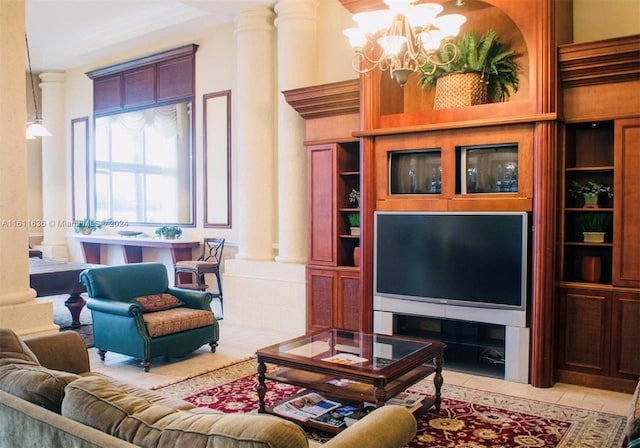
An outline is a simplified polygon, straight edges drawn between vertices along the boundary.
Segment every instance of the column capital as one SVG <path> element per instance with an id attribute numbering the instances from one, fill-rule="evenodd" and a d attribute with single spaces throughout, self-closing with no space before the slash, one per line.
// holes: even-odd
<path id="1" fill-rule="evenodd" d="M 39 86 L 42 87 L 53 84 L 62 84 L 65 82 L 66 76 L 64 73 L 58 72 L 43 72 L 38 75 L 41 81 Z"/>
<path id="2" fill-rule="evenodd" d="M 252 7 L 244 10 L 237 15 L 234 20 L 235 28 L 235 34 L 251 31 L 274 31 L 273 20 L 275 15 L 273 9 L 266 7 Z"/>
<path id="3" fill-rule="evenodd" d="M 274 9 L 277 15 L 275 22 L 276 28 L 281 23 L 286 21 L 293 20 L 298 21 L 305 20 L 317 22 L 318 21 L 317 10 L 319 4 L 318 0 L 279 0 L 274 7 Z"/>

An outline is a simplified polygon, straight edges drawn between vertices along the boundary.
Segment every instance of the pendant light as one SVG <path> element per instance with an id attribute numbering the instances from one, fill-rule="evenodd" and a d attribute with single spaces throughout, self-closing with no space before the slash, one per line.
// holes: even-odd
<path id="1" fill-rule="evenodd" d="M 35 115 L 35 120 L 27 122 L 26 135 L 26 139 L 35 139 L 36 137 L 51 136 L 51 134 L 43 124 L 43 120 L 39 115 L 37 102 L 35 88 L 34 86 L 32 69 L 27 35 L 25 32 L 25 38 L 29 71 L 29 76 L 34 105 Z"/>

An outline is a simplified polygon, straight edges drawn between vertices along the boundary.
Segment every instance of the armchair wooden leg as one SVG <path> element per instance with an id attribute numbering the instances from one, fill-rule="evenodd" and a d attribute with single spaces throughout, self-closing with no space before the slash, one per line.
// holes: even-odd
<path id="1" fill-rule="evenodd" d="M 215 353 L 216 351 L 216 347 L 217 349 L 218 343 L 216 342 L 214 342 L 209 344 L 211 349 L 211 353 Z"/>
<path id="2" fill-rule="evenodd" d="M 106 350 L 99 349 L 98 352 L 99 356 L 101 360 L 101 361 L 105 361 Z"/>
<path id="3" fill-rule="evenodd" d="M 146 360 L 142 362 L 143 367 L 145 372 L 149 372 L 151 363 L 149 360 Z"/>

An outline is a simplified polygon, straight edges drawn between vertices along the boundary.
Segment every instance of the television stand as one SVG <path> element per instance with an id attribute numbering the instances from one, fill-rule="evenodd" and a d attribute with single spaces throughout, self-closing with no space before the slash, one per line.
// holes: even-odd
<path id="1" fill-rule="evenodd" d="M 410 317 L 417 320 L 424 320 L 424 325 L 428 325 L 429 320 L 446 321 L 448 325 L 462 325 L 454 332 L 463 334 L 474 326 L 464 328 L 464 323 L 479 325 L 481 338 L 475 342 L 464 342 L 464 339 L 448 341 L 446 335 L 437 336 L 433 334 L 424 337 L 434 338 L 442 341 L 451 347 L 451 343 L 458 343 L 461 358 L 465 358 L 464 351 L 473 351 L 473 357 L 484 358 L 482 365 L 487 368 L 471 370 L 464 366 L 459 368 L 481 375 L 498 376 L 506 380 L 529 384 L 529 356 L 530 330 L 527 326 L 526 311 L 474 307 L 432 303 L 418 301 L 386 298 L 374 295 L 373 329 L 376 334 L 397 335 L 397 323 Z M 447 349 L 447 368 L 454 367 L 453 360 L 454 350 Z M 504 336 L 494 337 L 494 327 L 502 327 Z M 501 363 L 500 354 L 504 354 L 504 364 Z M 423 328 L 417 333 L 428 334 Z M 498 348 L 496 352 L 490 350 Z"/>

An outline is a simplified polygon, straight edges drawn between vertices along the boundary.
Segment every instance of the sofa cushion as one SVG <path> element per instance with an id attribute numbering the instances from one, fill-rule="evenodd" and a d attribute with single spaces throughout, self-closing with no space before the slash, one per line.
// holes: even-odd
<path id="1" fill-rule="evenodd" d="M 6 328 L 0 328 L 0 366 L 8 364 L 21 363 L 35 365 L 39 365 L 37 358 L 31 350 L 26 345 L 15 333 L 13 330 Z"/>
<path id="2" fill-rule="evenodd" d="M 153 312 L 166 310 L 182 306 L 184 305 L 184 303 L 171 294 L 165 293 L 160 294 L 154 294 L 132 298 L 132 300 L 140 304 L 144 313 Z"/>
<path id="3" fill-rule="evenodd" d="M 75 374 L 49 369 L 38 365 L 17 363 L 0 366 L 0 389 L 6 392 L 57 413 L 61 413 L 61 405 L 64 395 L 64 390 L 67 385 L 81 376 Z"/>
<path id="4" fill-rule="evenodd" d="M 143 318 L 150 336 L 155 337 L 181 332 L 186 330 L 213 325 L 215 318 L 213 312 L 205 310 L 198 310 L 184 307 L 180 307 L 164 311 L 160 311 L 153 313 L 147 313 L 143 314 Z"/>
<path id="5" fill-rule="evenodd" d="M 62 406 L 62 415 L 142 447 L 173 447 L 180 446 L 197 448 L 214 447 L 218 448 L 233 447 L 264 448 L 277 446 L 282 447 L 299 448 L 309 446 L 305 434 L 297 425 L 273 416 L 250 414 L 228 414 L 183 410 L 178 410 L 165 406 L 154 404 L 143 398 L 134 395 L 115 385 L 105 378 L 93 377 L 85 377 L 68 384 Z"/>

